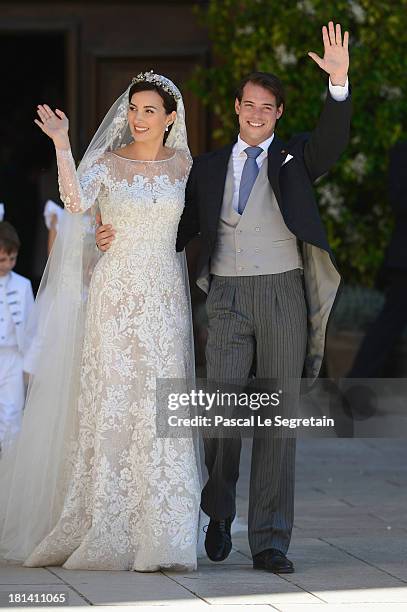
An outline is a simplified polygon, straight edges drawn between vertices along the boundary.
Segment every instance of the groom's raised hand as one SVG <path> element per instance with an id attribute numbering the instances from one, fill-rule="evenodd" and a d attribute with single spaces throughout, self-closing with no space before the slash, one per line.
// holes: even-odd
<path id="1" fill-rule="evenodd" d="M 332 85 L 345 85 L 349 66 L 349 57 L 348 48 L 349 34 L 346 30 L 342 38 L 341 25 L 337 23 L 335 28 L 334 24 L 331 20 L 327 27 L 323 25 L 322 34 L 324 46 L 324 57 L 322 58 L 312 51 L 307 54 L 318 64 L 318 66 L 330 75 Z"/>

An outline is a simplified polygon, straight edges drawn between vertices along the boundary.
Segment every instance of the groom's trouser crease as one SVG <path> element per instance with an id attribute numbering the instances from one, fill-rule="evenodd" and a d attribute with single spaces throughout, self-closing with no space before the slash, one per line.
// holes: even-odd
<path id="1" fill-rule="evenodd" d="M 213 277 L 207 303 L 207 309 L 209 322 L 206 354 L 207 364 L 207 377 L 209 381 L 247 380 L 256 355 L 256 379 L 300 379 L 305 357 L 307 334 L 307 315 L 303 284 L 302 271 L 296 269 L 281 274 L 237 277 Z M 289 545 L 293 523 L 294 504 L 295 456 L 295 438 L 272 438 L 272 432 L 266 437 L 254 434 L 251 464 L 248 527 L 250 548 L 253 555 L 268 548 L 274 547 L 286 552 Z M 229 516 L 234 517 L 236 510 L 235 501 L 241 446 L 240 437 L 230 438 L 205 438 L 205 459 L 209 474 L 209 478 L 202 492 L 202 508 L 212 518 L 220 520 Z M 284 416 L 284 396 L 280 412 Z"/>

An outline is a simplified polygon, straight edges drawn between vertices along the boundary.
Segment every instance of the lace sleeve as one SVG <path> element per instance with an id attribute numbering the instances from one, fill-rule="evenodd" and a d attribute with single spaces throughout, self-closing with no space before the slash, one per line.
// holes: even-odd
<path id="1" fill-rule="evenodd" d="M 190 154 L 186 151 L 182 149 L 177 149 L 177 159 L 179 166 L 181 178 L 187 179 L 191 170 L 192 164 L 192 158 Z"/>
<path id="2" fill-rule="evenodd" d="M 104 179 L 106 169 L 103 163 L 97 161 L 79 180 L 71 150 L 56 149 L 58 172 L 58 180 L 61 199 L 65 206 L 66 210 L 72 213 L 82 213 L 92 206 L 97 197 Z"/>

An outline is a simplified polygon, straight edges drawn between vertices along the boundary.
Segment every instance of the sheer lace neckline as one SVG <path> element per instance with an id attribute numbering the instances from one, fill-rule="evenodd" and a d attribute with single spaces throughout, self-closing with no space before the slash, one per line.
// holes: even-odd
<path id="1" fill-rule="evenodd" d="M 125 157 L 118 154 L 113 151 L 111 151 L 111 152 L 114 156 L 124 160 L 132 162 L 145 163 L 158 163 L 172 160 L 176 155 L 176 151 L 169 157 L 164 159 L 154 160 L 146 160 L 134 159 Z"/>

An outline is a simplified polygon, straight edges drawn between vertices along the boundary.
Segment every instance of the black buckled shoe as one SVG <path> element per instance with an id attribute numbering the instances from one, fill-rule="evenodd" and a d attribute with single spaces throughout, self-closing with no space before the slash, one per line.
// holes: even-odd
<path id="1" fill-rule="evenodd" d="M 225 560 L 230 553 L 232 548 L 231 531 L 231 527 L 232 519 L 230 517 L 217 521 L 212 519 L 211 518 L 206 532 L 205 543 L 205 549 L 210 560 L 217 562 Z"/>
<path id="2" fill-rule="evenodd" d="M 294 573 L 294 564 L 287 558 L 283 552 L 275 548 L 271 548 L 263 551 L 253 556 L 253 568 L 265 570 L 277 574 L 290 573 Z"/>

